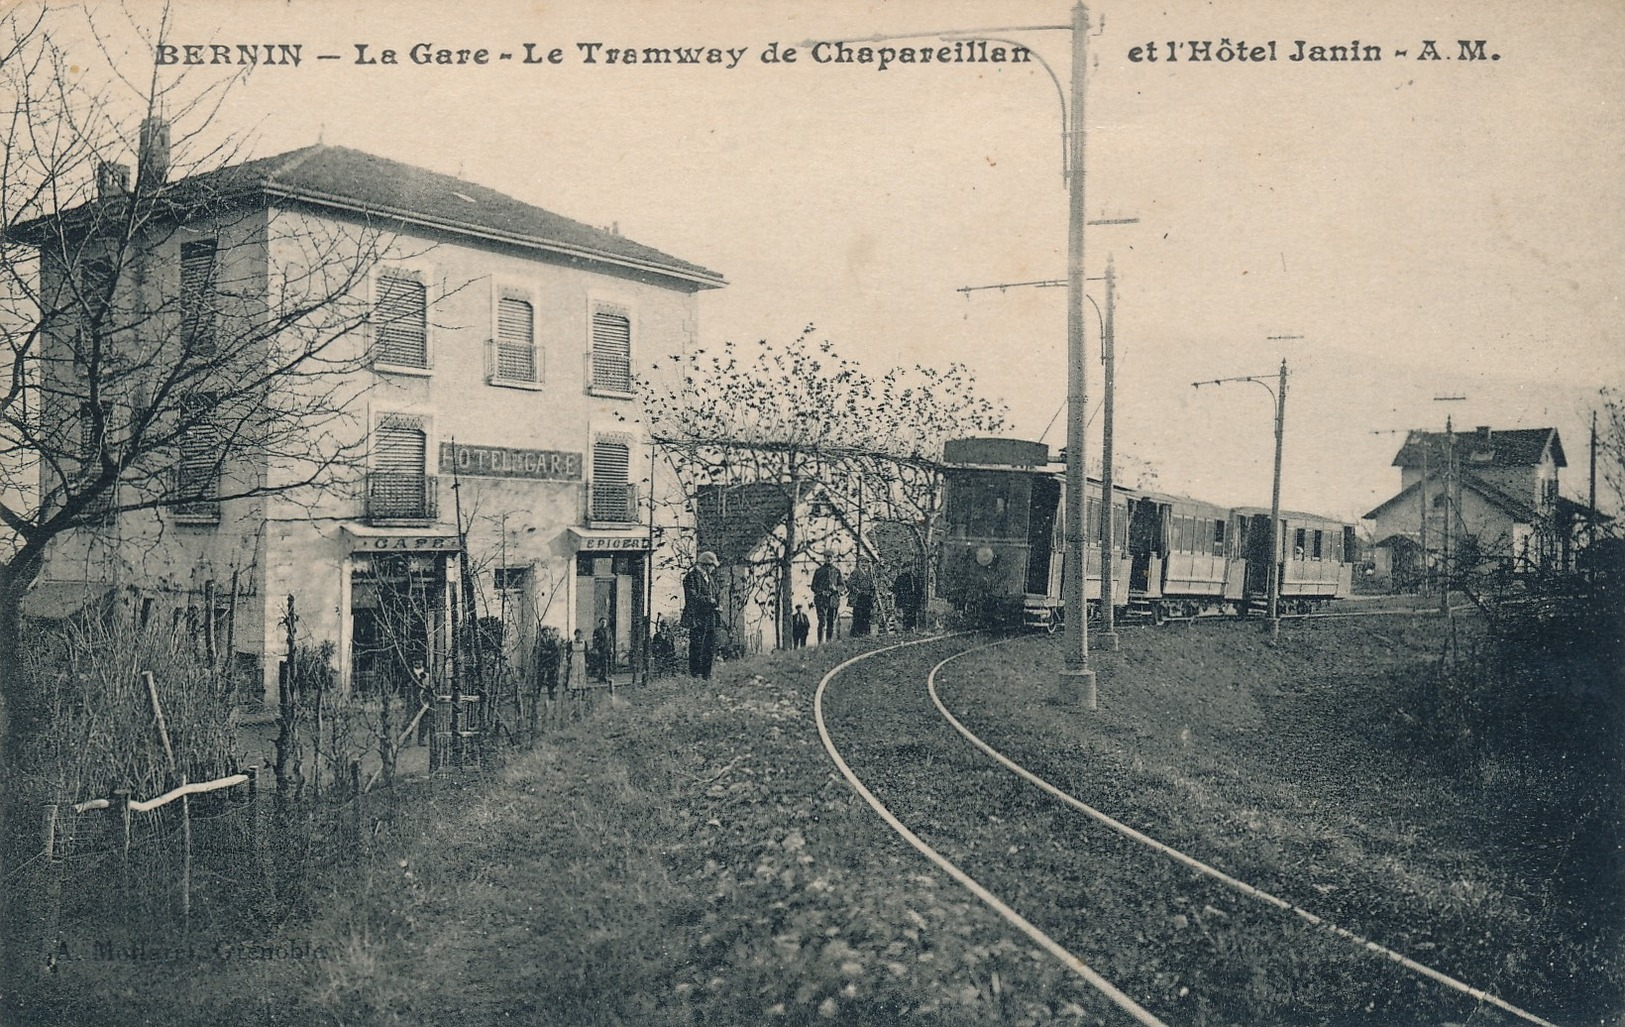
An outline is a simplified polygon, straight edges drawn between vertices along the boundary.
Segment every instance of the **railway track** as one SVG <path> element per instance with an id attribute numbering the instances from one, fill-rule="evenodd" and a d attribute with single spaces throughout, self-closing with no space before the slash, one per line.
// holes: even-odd
<path id="1" fill-rule="evenodd" d="M 1044 782 L 975 737 L 943 704 L 934 685 L 944 666 L 990 644 L 960 637 L 909 642 L 864 654 L 831 670 L 815 695 L 815 715 L 825 747 L 848 782 L 906 842 L 1088 983 L 1101 997 L 1097 1015 L 1110 1022 L 1373 1023 L 1451 1022 L 1548 1024 L 1540 1018 L 1227 875 L 1136 831 Z"/>

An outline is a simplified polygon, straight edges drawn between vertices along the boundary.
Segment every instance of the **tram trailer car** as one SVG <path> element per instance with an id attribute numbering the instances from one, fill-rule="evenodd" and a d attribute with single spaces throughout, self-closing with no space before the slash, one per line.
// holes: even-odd
<path id="1" fill-rule="evenodd" d="M 1064 480 L 1043 444 L 1008 439 L 961 439 L 944 446 L 946 523 L 938 596 L 979 615 L 1052 631 L 1061 623 L 1065 532 Z M 1189 497 L 1113 488 L 1113 606 L 1155 622 L 1210 616 L 1243 616 L 1268 604 L 1269 511 L 1251 507 L 1228 508 Z M 1278 542 L 1281 611 L 1303 613 L 1349 593 L 1355 551 L 1353 526 L 1317 515 L 1283 511 Z M 1100 481 L 1088 480 L 1085 487 L 1086 591 L 1091 617 L 1097 616 L 1101 590 Z"/>

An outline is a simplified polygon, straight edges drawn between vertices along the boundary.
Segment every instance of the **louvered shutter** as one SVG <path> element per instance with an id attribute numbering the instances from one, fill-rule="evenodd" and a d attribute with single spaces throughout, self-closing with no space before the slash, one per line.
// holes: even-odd
<path id="1" fill-rule="evenodd" d="M 211 357 L 216 351 L 213 298 L 217 243 L 213 240 L 184 243 L 181 248 L 181 308 L 182 342 L 187 351 L 194 356 Z"/>
<path id="2" fill-rule="evenodd" d="M 632 518 L 631 488 L 629 484 L 630 448 L 625 442 L 595 441 L 593 448 L 593 477 L 591 489 L 592 516 L 596 519 L 609 520 L 627 520 Z"/>
<path id="3" fill-rule="evenodd" d="M 374 317 L 375 357 L 379 362 L 419 368 L 427 368 L 427 290 L 423 282 L 404 273 L 387 271 L 379 274 L 377 281 L 377 301 Z"/>
<path id="4" fill-rule="evenodd" d="M 593 481 L 605 485 L 626 485 L 629 480 L 629 463 L 630 449 L 626 443 L 600 441 L 594 443 L 593 458 Z"/>
<path id="5" fill-rule="evenodd" d="M 498 302 L 498 330 L 496 371 L 499 378 L 515 381 L 533 382 L 537 380 L 534 340 L 534 317 L 532 305 L 526 300 L 504 296 Z"/>
<path id="6" fill-rule="evenodd" d="M 180 498 L 189 502 L 210 502 L 218 497 L 217 438 L 213 412 L 218 399 L 214 395 L 201 393 L 184 398 L 180 411 L 185 422 L 179 441 L 180 460 L 178 467 L 177 490 Z"/>
<path id="7" fill-rule="evenodd" d="M 421 429 L 402 425 L 382 425 L 376 428 L 371 493 L 374 512 L 381 515 L 413 516 L 421 513 L 425 503 L 425 476 L 426 434 Z"/>
<path id="8" fill-rule="evenodd" d="M 593 387 L 600 389 L 622 393 L 631 391 L 630 320 L 626 315 L 601 311 L 593 313 Z"/>

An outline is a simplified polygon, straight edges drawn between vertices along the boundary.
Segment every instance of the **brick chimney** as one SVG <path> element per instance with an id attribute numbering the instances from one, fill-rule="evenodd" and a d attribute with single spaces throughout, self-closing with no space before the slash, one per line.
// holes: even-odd
<path id="1" fill-rule="evenodd" d="M 137 186 L 145 190 L 157 189 L 167 178 L 170 166 L 170 127 L 168 121 L 156 116 L 145 118 L 140 126 Z"/>
<path id="2" fill-rule="evenodd" d="M 96 173 L 97 195 L 99 199 L 107 199 L 123 195 L 129 191 L 130 181 L 130 168 L 125 164 L 101 161 L 97 163 Z"/>
<path id="3" fill-rule="evenodd" d="M 1492 432 L 1490 426 L 1476 426 L 1475 432 L 1481 442 L 1490 442 Z"/>

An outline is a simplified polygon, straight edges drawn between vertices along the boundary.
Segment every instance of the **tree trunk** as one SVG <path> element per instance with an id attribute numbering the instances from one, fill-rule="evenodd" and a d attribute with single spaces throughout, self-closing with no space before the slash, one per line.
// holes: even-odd
<path id="1" fill-rule="evenodd" d="M 776 648 L 782 649 L 787 648 L 793 635 L 792 621 L 793 611 L 793 568 L 796 544 L 796 509 L 799 496 L 799 467 L 793 450 L 789 457 L 789 489 L 786 498 L 785 531 L 785 543 L 782 551 L 778 586 L 776 626 Z"/>
<path id="2" fill-rule="evenodd" d="M 21 602 L 42 567 L 43 550 L 27 545 L 0 569 L 0 880 L 6 880 L 31 854 L 37 838 L 30 812 L 38 809 L 37 798 L 27 784 L 27 745 L 44 724 L 43 703 L 33 681 L 24 673 Z M 25 900 L 27 880 L 17 879 L 14 887 L 0 887 L 0 1002 L 10 1004 L 36 964 L 28 955 L 36 941 L 31 908 Z M 0 1008 L 0 1020 L 8 1019 L 5 1009 Z"/>

